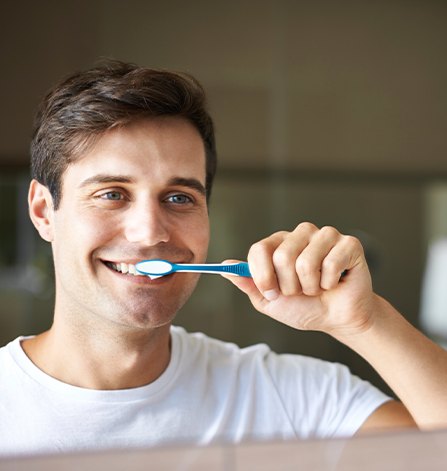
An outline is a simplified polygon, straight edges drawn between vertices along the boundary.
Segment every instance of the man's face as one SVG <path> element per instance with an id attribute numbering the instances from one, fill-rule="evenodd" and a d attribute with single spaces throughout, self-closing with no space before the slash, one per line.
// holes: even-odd
<path id="1" fill-rule="evenodd" d="M 177 262 L 204 262 L 209 240 L 209 225 L 205 189 L 205 154 L 203 142 L 197 130 L 187 121 L 179 118 L 167 117 L 140 121 L 107 132 L 84 154 L 64 172 L 62 184 L 62 196 L 60 207 L 54 213 L 52 242 L 56 277 L 56 316 L 66 312 L 74 322 L 90 323 L 97 319 L 132 329 L 151 328 L 169 324 L 178 310 L 192 293 L 198 278 L 195 274 L 175 274 L 153 280 L 149 278 L 125 273 L 129 265 L 144 259 L 159 258 Z"/>

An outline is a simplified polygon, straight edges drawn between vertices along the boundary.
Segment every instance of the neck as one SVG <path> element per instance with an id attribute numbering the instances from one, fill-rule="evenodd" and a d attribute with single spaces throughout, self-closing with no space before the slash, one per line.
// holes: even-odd
<path id="1" fill-rule="evenodd" d="M 118 326 L 109 327 L 109 329 L 93 329 L 91 325 L 81 331 L 79 328 L 73 329 L 66 325 L 61 325 L 55 321 L 52 327 L 46 332 L 23 342 L 22 345 L 25 352 L 34 364 L 47 374 L 63 382 L 79 387 L 102 390 L 125 389 L 146 385 L 157 379 L 168 366 L 170 358 L 170 340 L 169 325 L 151 329 L 142 329 L 130 331 Z"/>

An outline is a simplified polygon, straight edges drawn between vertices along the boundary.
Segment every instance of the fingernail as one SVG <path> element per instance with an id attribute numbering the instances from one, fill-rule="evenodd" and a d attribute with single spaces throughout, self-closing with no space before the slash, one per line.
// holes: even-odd
<path id="1" fill-rule="evenodd" d="M 268 301 L 272 301 L 278 298 L 279 294 L 277 290 L 273 289 L 272 290 L 268 290 L 263 293 L 264 298 L 268 300 Z"/>

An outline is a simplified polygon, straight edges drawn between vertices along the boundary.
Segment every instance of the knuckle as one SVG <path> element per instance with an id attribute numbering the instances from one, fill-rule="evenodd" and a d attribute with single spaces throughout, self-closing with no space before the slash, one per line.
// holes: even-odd
<path id="1" fill-rule="evenodd" d="M 253 255 L 258 255 L 267 253 L 271 252 L 275 245 L 275 241 L 279 239 L 279 240 L 283 240 L 289 233 L 286 231 L 278 231 L 267 237 L 256 242 L 250 247 L 249 252 Z"/>
<path id="2" fill-rule="evenodd" d="M 338 272 L 340 269 L 338 260 L 337 260 L 333 258 L 326 258 L 323 262 L 322 267 L 325 272 L 329 274 L 333 274 Z"/>
<path id="3" fill-rule="evenodd" d="M 248 257 L 252 257 L 251 258 L 259 256 L 261 254 L 265 253 L 267 250 L 267 244 L 266 240 L 262 240 L 253 244 L 249 249 L 248 253 Z"/>
<path id="4" fill-rule="evenodd" d="M 288 248 L 280 247 L 273 254 L 273 262 L 274 266 L 278 267 L 282 267 L 286 265 L 290 259 L 290 254 L 289 250 L 286 249 Z"/>
<path id="5" fill-rule="evenodd" d="M 296 261 L 295 265 L 297 273 L 301 276 L 308 276 L 315 272 L 316 268 L 314 263 L 312 263 L 310 259 L 304 256 L 300 256 Z"/>
<path id="6" fill-rule="evenodd" d="M 302 222 L 296 227 L 296 231 L 302 232 L 306 234 L 310 234 L 318 230 L 317 226 L 309 222 Z"/>
<path id="7" fill-rule="evenodd" d="M 344 238 L 345 243 L 350 247 L 353 249 L 363 252 L 363 247 L 359 239 L 354 236 L 350 235 L 345 235 Z"/>
<path id="8" fill-rule="evenodd" d="M 360 243 L 359 239 L 354 236 L 350 235 L 343 235 L 344 239 L 348 242 L 354 244 Z"/>
<path id="9" fill-rule="evenodd" d="M 282 231 L 278 231 L 273 234 L 274 237 L 281 237 L 283 238 L 290 234 L 290 232 L 283 230 Z"/>
<path id="10" fill-rule="evenodd" d="M 336 229 L 332 226 L 324 226 L 320 229 L 320 233 L 323 237 L 328 238 L 335 238 L 339 236 L 340 234 L 337 229 Z"/>

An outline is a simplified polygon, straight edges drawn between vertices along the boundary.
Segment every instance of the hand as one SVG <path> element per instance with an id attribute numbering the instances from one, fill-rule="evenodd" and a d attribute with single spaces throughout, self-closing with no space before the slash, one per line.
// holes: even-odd
<path id="1" fill-rule="evenodd" d="M 230 281 L 247 294 L 254 307 L 260 312 L 296 329 L 324 331 L 336 337 L 358 332 L 368 328 L 373 310 L 375 296 L 372 291 L 371 280 L 362 246 L 356 238 L 340 234 L 337 230 L 331 227 L 318 228 L 311 223 L 301 223 L 291 232 L 278 232 L 256 243 L 251 247 L 247 258 L 253 279 L 224 275 Z"/>

